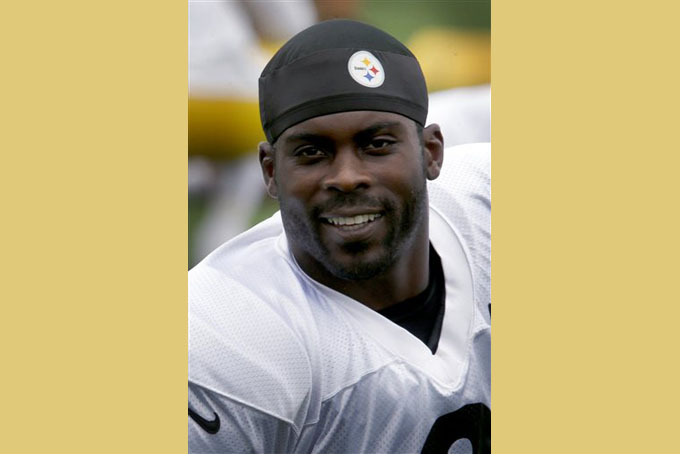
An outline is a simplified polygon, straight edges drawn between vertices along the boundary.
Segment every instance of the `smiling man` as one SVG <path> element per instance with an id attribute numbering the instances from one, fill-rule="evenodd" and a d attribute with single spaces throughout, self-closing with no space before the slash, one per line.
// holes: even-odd
<path id="1" fill-rule="evenodd" d="M 189 452 L 433 452 L 490 453 L 490 243 L 489 144 L 465 145 L 445 150 L 439 126 L 427 125 L 427 89 L 418 62 L 407 48 L 385 32 L 358 22 L 335 19 L 315 25 L 293 37 L 271 60 L 260 77 L 260 112 L 267 141 L 259 145 L 259 157 L 268 193 L 279 201 L 281 212 L 222 246 L 189 272 Z"/>
<path id="2" fill-rule="evenodd" d="M 291 127 L 280 136 L 275 146 L 265 143 L 260 147 L 265 179 L 269 193 L 280 200 L 282 218 L 290 249 L 301 268 L 316 281 L 337 289 L 374 309 L 381 309 L 419 293 L 428 285 L 428 236 L 426 178 L 437 178 L 442 160 L 442 137 L 435 125 L 423 132 L 413 120 L 394 113 L 363 111 L 331 114 L 310 119 Z M 420 145 L 422 136 L 428 136 L 424 146 Z"/>

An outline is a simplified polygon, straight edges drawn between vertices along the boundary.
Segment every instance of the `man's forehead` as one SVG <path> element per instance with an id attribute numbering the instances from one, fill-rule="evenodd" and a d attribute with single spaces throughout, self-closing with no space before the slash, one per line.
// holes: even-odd
<path id="1" fill-rule="evenodd" d="M 283 132 L 277 142 L 288 142 L 300 139 L 307 135 L 330 136 L 347 134 L 354 135 L 365 131 L 394 130 L 406 130 L 414 121 L 407 117 L 395 113 L 372 111 L 351 111 L 331 114 L 312 118 L 292 126 Z"/>

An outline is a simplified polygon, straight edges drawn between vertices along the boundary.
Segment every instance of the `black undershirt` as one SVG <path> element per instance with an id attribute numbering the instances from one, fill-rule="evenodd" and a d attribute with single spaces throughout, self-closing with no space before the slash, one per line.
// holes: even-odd
<path id="1" fill-rule="evenodd" d="M 444 276 L 440 258 L 430 243 L 429 280 L 427 288 L 418 295 L 378 311 L 382 315 L 410 332 L 428 346 L 434 355 L 436 352 L 440 336 L 445 307 L 445 293 Z"/>

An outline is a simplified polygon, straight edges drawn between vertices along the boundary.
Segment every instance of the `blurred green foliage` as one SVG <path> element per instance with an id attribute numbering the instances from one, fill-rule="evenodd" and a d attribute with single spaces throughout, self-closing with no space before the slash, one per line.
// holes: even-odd
<path id="1" fill-rule="evenodd" d="M 431 1 L 364 0 L 357 11 L 359 20 L 369 23 L 388 32 L 400 40 L 405 42 L 409 40 L 412 34 L 422 27 L 452 27 L 464 29 L 490 30 L 491 22 L 491 0 L 465 0 L 461 1 L 449 0 Z"/>

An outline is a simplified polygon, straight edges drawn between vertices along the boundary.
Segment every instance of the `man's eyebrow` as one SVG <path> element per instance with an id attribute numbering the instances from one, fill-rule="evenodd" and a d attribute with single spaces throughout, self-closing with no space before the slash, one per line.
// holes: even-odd
<path id="1" fill-rule="evenodd" d="M 318 142 L 328 141 L 328 139 L 322 135 L 312 133 L 303 132 L 292 134 L 283 140 L 284 143 L 303 142 L 320 143 Z"/>
<path id="2" fill-rule="evenodd" d="M 397 127 L 402 127 L 402 124 L 398 122 L 379 122 L 371 125 L 363 129 L 354 135 L 355 140 L 360 140 L 371 136 L 382 130 Z M 300 133 L 295 133 L 288 136 L 283 139 L 283 143 L 291 143 L 300 141 L 303 142 L 309 142 L 316 143 L 329 141 L 328 137 L 322 134 L 318 134 L 307 132 L 298 132 Z"/>

